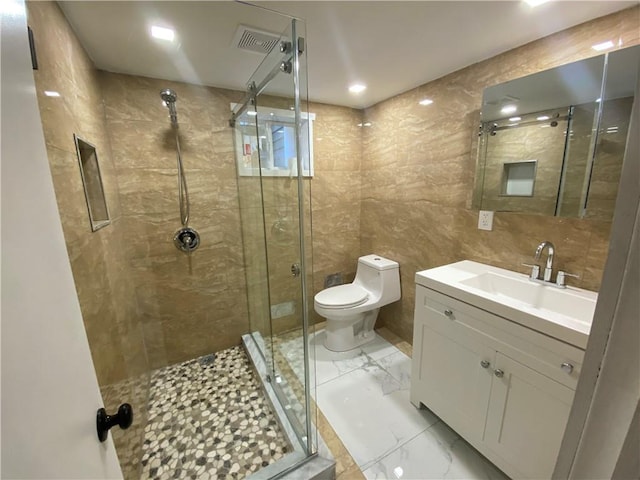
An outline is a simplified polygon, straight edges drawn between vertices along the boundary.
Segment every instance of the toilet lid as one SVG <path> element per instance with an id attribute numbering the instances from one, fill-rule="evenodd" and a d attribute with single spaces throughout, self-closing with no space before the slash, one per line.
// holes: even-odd
<path id="1" fill-rule="evenodd" d="M 315 301 L 318 305 L 331 308 L 345 308 L 357 306 L 365 302 L 368 297 L 368 292 L 360 286 L 352 284 L 346 284 L 326 289 L 318 293 L 315 297 Z"/>

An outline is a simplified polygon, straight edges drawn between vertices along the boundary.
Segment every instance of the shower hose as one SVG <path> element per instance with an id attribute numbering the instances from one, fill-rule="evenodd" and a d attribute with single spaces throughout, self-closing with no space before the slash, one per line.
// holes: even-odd
<path id="1" fill-rule="evenodd" d="M 184 228 L 188 226 L 190 211 L 190 206 L 189 197 L 186 178 L 183 165 L 178 129 L 177 125 L 174 126 L 176 145 L 178 180 L 178 186 L 179 202 L 181 222 Z"/>

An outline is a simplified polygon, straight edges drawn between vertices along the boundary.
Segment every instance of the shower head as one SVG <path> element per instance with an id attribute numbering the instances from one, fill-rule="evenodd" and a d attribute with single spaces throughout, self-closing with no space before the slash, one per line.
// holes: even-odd
<path id="1" fill-rule="evenodd" d="M 175 91 L 167 88 L 160 91 L 160 95 L 163 101 L 167 103 L 175 103 L 177 99 L 177 95 Z"/>
<path id="2" fill-rule="evenodd" d="M 175 105 L 177 99 L 177 95 L 175 91 L 167 88 L 160 91 L 160 95 L 163 101 L 169 110 L 172 125 L 177 126 L 177 111 Z"/>

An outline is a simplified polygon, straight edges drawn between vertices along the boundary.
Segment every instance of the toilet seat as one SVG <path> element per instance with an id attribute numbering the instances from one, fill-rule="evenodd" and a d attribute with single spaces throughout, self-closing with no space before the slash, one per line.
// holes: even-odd
<path id="1" fill-rule="evenodd" d="M 368 298 L 368 292 L 363 288 L 354 284 L 346 284 L 327 289 L 320 292 L 315 296 L 315 301 L 317 305 L 326 308 L 348 308 L 357 306 L 363 304 Z"/>

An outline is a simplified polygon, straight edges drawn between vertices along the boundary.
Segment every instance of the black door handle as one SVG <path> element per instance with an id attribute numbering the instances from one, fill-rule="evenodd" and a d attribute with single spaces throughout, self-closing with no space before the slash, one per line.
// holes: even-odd
<path id="1" fill-rule="evenodd" d="M 113 426 L 118 425 L 122 429 L 126 429 L 130 427 L 133 421 L 133 410 L 130 404 L 124 402 L 118 409 L 117 413 L 114 415 L 108 415 L 104 408 L 100 408 L 97 412 L 96 424 L 98 437 L 101 443 L 107 440 L 108 432 Z"/>

